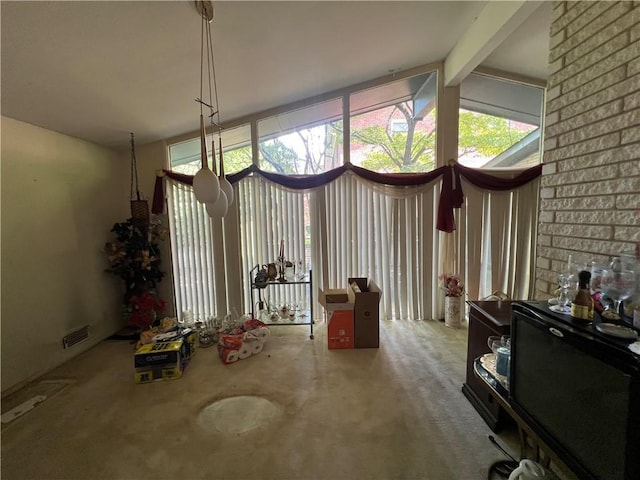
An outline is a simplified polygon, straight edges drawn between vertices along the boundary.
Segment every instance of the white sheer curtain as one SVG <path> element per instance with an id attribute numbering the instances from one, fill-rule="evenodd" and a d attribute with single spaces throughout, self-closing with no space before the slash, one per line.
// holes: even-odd
<path id="1" fill-rule="evenodd" d="M 303 192 L 286 190 L 257 176 L 248 177 L 240 182 L 237 189 L 240 208 L 240 237 L 242 269 L 246 276 L 243 284 L 245 310 L 250 310 L 250 272 L 253 267 L 275 260 L 281 239 L 285 239 L 285 257 L 292 259 L 304 259 L 307 265 L 313 265 L 314 296 L 318 288 L 345 288 L 349 277 L 367 277 L 374 280 L 383 291 L 381 306 L 382 317 L 392 319 L 429 319 L 438 317 L 438 256 L 432 253 L 438 250 L 439 237 L 435 228 L 437 198 L 440 186 L 438 181 L 426 186 L 396 189 L 368 183 L 348 173 L 327 186 Z M 275 288 L 269 301 L 273 303 L 284 302 L 287 293 Z"/>
<path id="2" fill-rule="evenodd" d="M 209 218 L 203 205 L 199 204 L 195 199 L 192 188 L 172 181 L 168 181 L 168 210 L 170 223 L 172 260 L 173 268 L 178 281 L 174 281 L 174 292 L 176 304 L 176 311 L 180 317 L 184 311 L 189 311 L 199 316 L 210 315 L 214 309 L 215 302 L 212 233 L 209 223 Z"/>
<path id="3" fill-rule="evenodd" d="M 486 297 L 496 291 L 505 292 L 511 299 L 526 299 L 531 298 L 534 286 L 534 266 L 539 184 L 539 178 L 515 190 L 501 192 L 480 189 L 463 180 L 462 184 L 466 202 L 461 210 L 454 242 L 460 245 L 459 257 L 462 273 L 466 281 L 468 299 L 478 299 Z"/>
<path id="4" fill-rule="evenodd" d="M 243 281 L 239 265 L 240 249 L 238 238 L 238 205 L 235 201 L 224 219 L 210 219 L 204 206 L 195 199 L 192 187 L 167 179 L 167 204 L 170 228 L 174 291 L 177 315 L 181 317 L 186 310 L 192 313 L 198 318 L 204 319 L 210 316 L 221 315 L 234 311 L 242 313 L 242 293 L 236 286 Z"/>
<path id="5" fill-rule="evenodd" d="M 236 188 L 240 223 L 238 244 L 241 250 L 241 267 L 244 277 L 242 288 L 244 295 L 244 310 L 249 313 L 252 307 L 251 303 L 250 286 L 251 278 L 255 276 L 254 267 L 274 262 L 279 254 L 280 244 L 284 240 L 284 255 L 287 260 L 300 261 L 306 269 L 311 267 L 310 254 L 308 246 L 309 240 L 306 234 L 309 215 L 308 210 L 309 192 L 288 191 L 277 185 L 266 181 L 261 176 L 249 176 L 239 182 Z M 294 301 L 291 299 L 303 299 L 305 294 L 303 285 L 290 285 L 279 289 L 267 289 L 264 294 L 271 296 L 265 300 L 272 306 L 276 306 Z"/>
<path id="6" fill-rule="evenodd" d="M 466 284 L 466 299 L 479 299 L 499 289 L 516 299 L 529 299 L 532 288 L 539 181 L 534 181 L 514 191 L 498 192 L 479 189 L 463 180 L 464 206 L 456 214 L 457 231 L 447 234 L 435 229 L 440 181 L 419 187 L 387 187 L 367 182 L 352 174 L 346 174 L 326 186 L 304 192 L 287 190 L 256 175 L 246 177 L 235 185 L 236 203 L 223 220 L 209 220 L 204 208 L 195 201 L 191 188 L 170 181 L 169 209 L 172 237 L 172 253 L 177 313 L 189 309 L 201 317 L 236 310 L 239 314 L 252 311 L 250 285 L 254 266 L 275 261 L 279 251 L 280 240 L 284 240 L 286 259 L 301 261 L 313 269 L 314 297 L 318 288 L 345 288 L 348 277 L 359 276 L 372 278 L 383 291 L 380 309 L 382 319 L 441 319 L 444 298 L 437 278 L 442 273 L 458 273 Z M 291 286 L 281 289 L 271 289 L 267 301 L 272 305 L 288 302 L 291 297 L 304 297 L 303 286 Z M 315 308 L 316 319 L 320 319 L 319 310 Z"/>
<path id="7" fill-rule="evenodd" d="M 324 192 L 325 209 L 318 214 L 317 226 L 323 233 L 327 248 L 322 250 L 318 259 L 324 267 L 319 279 L 326 288 L 345 288 L 349 277 L 367 277 L 375 281 L 383 292 L 380 308 L 381 316 L 388 319 L 426 319 L 437 318 L 438 258 L 432 254 L 438 249 L 438 238 L 435 227 L 437 196 L 439 192 L 439 182 L 420 187 L 402 188 L 382 187 L 362 180 L 354 175 L 347 174 L 326 186 Z"/>

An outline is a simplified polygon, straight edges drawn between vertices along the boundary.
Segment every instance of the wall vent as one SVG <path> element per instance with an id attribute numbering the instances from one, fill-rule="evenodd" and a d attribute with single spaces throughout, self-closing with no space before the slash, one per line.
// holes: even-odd
<path id="1" fill-rule="evenodd" d="M 74 331 L 62 338 L 63 350 L 85 340 L 89 337 L 89 325 L 80 328 Z"/>

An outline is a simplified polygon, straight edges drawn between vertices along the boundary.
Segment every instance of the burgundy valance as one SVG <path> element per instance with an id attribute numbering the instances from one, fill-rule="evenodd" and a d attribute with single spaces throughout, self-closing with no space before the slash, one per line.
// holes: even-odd
<path id="1" fill-rule="evenodd" d="M 503 191 L 515 189 L 541 176 L 542 165 L 538 165 L 523 171 L 513 179 L 503 178 L 457 164 L 441 167 L 428 173 L 378 173 L 354 165 L 348 164 L 317 175 L 294 176 L 262 171 L 255 164 L 227 177 L 230 183 L 235 184 L 252 173 L 260 175 L 269 181 L 290 189 L 301 190 L 323 186 L 333 181 L 348 171 L 368 181 L 391 186 L 415 186 L 427 184 L 442 177 L 442 185 L 438 209 L 437 229 L 446 232 L 452 232 L 456 229 L 454 213 L 454 209 L 463 207 L 464 198 L 460 178 L 464 177 L 470 183 L 480 188 Z M 152 213 L 157 214 L 164 212 L 164 198 L 163 177 L 165 176 L 177 182 L 189 185 L 193 185 L 193 176 L 167 170 L 163 170 L 156 178 L 152 209 Z"/>

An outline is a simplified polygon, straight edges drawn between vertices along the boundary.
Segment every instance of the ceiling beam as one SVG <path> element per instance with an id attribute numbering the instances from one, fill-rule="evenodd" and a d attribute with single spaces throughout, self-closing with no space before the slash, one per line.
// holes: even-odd
<path id="1" fill-rule="evenodd" d="M 459 85 L 462 80 L 470 73 L 496 48 L 538 8 L 542 5 L 543 1 L 519 0 L 506 2 L 498 1 L 488 1 L 485 7 L 466 32 L 458 41 L 447 57 L 444 63 L 444 83 L 446 87 Z"/>

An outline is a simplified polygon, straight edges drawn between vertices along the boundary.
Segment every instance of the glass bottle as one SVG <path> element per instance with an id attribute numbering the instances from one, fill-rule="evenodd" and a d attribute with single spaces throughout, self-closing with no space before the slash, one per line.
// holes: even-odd
<path id="1" fill-rule="evenodd" d="M 579 282 L 579 288 L 571 304 L 571 316 L 578 319 L 585 320 L 593 320 L 594 301 L 590 293 L 589 283 L 591 278 L 591 272 L 584 270 L 578 274 Z"/>

